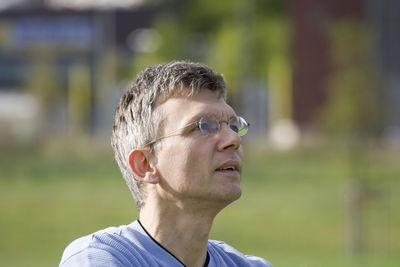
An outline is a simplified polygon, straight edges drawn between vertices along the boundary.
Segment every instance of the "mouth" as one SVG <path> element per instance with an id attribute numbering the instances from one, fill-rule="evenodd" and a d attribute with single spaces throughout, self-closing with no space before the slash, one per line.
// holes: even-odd
<path id="1" fill-rule="evenodd" d="M 241 166 L 239 162 L 235 161 L 230 161 L 226 162 L 217 168 L 215 171 L 228 174 L 240 174 L 241 172 Z"/>

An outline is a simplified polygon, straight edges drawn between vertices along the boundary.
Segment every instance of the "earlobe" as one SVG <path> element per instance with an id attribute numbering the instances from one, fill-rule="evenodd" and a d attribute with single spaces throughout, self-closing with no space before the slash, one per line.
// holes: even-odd
<path id="1" fill-rule="evenodd" d="M 157 184 L 159 181 L 159 179 L 157 175 L 153 172 L 147 172 L 143 180 L 144 181 L 151 184 Z"/>
<path id="2" fill-rule="evenodd" d="M 141 181 L 148 183 L 155 184 L 159 181 L 155 171 L 151 166 L 147 156 L 145 152 L 141 150 L 134 150 L 130 153 L 129 158 L 129 164 L 132 171 Z"/>

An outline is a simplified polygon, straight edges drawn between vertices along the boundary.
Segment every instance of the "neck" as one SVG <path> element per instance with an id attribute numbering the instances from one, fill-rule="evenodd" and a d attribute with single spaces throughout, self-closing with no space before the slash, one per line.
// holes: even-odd
<path id="1" fill-rule="evenodd" d="M 167 201 L 149 201 L 140 209 L 140 220 L 143 226 L 150 235 L 165 248 L 187 266 L 203 266 L 206 260 L 207 254 L 207 247 L 209 234 L 214 218 L 220 209 L 211 209 L 210 206 L 201 208 L 196 203 L 192 203 L 185 205 L 181 203 L 172 205 Z"/>

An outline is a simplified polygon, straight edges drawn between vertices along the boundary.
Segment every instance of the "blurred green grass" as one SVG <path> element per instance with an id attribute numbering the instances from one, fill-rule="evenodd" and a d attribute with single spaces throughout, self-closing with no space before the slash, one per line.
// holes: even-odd
<path id="1" fill-rule="evenodd" d="M 245 157 L 245 166 L 242 185 L 243 193 L 242 198 L 224 210 L 216 218 L 210 238 L 225 241 L 244 253 L 265 257 L 276 266 L 318 267 L 341 266 L 400 266 L 400 214 L 399 204 L 400 173 L 399 154 L 374 148 L 360 167 L 368 177 L 368 186 L 373 192 L 366 203 L 363 217 L 364 225 L 365 252 L 357 257 L 351 257 L 345 253 L 346 226 L 345 198 L 350 175 L 349 166 L 346 152 L 339 149 L 299 149 L 295 151 L 284 153 L 248 148 Z M 0 161 L 0 236 L 0 266 L 57 266 L 66 245 L 74 239 L 112 225 L 126 224 L 137 218 L 134 202 L 113 159 L 111 150 L 91 148 L 73 149 L 60 148 L 43 150 L 33 149 L 9 149 L 2 151 Z"/>

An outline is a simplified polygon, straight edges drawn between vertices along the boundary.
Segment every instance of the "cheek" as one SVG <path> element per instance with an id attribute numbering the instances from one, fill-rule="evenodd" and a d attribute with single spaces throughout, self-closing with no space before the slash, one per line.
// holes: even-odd
<path id="1" fill-rule="evenodd" d="M 191 145 L 186 156 L 185 168 L 184 171 L 190 181 L 188 182 L 201 183 L 205 183 L 208 181 L 208 177 L 210 177 L 211 171 L 213 167 L 212 163 L 213 155 L 212 151 L 207 145 L 207 143 L 203 142 L 195 145 Z"/>
<path id="2" fill-rule="evenodd" d="M 202 139 L 200 140 L 190 140 L 182 138 L 178 138 L 173 142 L 165 144 L 161 147 L 158 159 L 158 170 L 162 178 L 166 180 L 169 184 L 175 188 L 189 187 L 195 184 L 200 185 L 198 184 L 206 183 L 211 176 L 213 167 L 212 163 L 213 153 L 209 143 Z"/>
<path id="3" fill-rule="evenodd" d="M 206 182 L 207 180 L 206 178 L 210 175 L 210 171 L 212 167 L 212 154 L 210 149 L 207 149 L 207 143 L 198 141 L 186 142 L 182 142 L 180 149 L 177 149 L 173 152 L 179 156 L 176 156 L 177 160 L 175 167 L 177 168 L 176 174 L 180 175 L 181 181 L 185 181 L 186 185 L 195 184 L 200 184 Z M 170 155 L 171 157 L 174 155 Z"/>
<path id="4" fill-rule="evenodd" d="M 195 150 L 191 149 L 190 145 L 184 142 L 180 142 L 168 146 L 164 146 L 161 151 L 162 151 L 159 155 L 159 170 L 164 179 L 168 180 L 172 183 L 177 184 L 182 183 L 186 178 L 193 170 L 197 165 L 195 161 L 199 159 L 195 155 Z"/>

